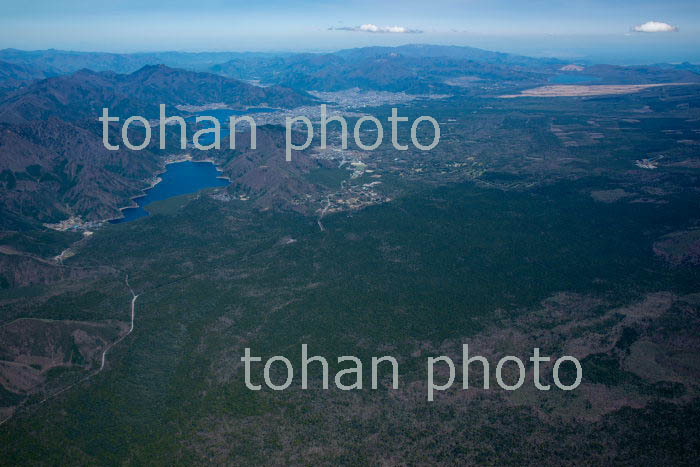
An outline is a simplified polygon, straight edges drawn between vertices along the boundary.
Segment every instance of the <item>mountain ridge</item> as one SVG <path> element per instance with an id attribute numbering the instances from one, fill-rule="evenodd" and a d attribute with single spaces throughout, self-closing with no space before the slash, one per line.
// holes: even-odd
<path id="1" fill-rule="evenodd" d="M 137 114 L 149 117 L 158 116 L 158 104 L 175 105 L 203 105 L 222 102 L 233 108 L 267 105 L 273 107 L 289 108 L 314 102 L 315 98 L 304 93 L 278 86 L 260 87 L 214 74 L 176 69 L 161 65 L 148 65 L 128 75 L 111 72 L 97 72 L 87 69 L 82 69 L 72 73 L 33 82 L 0 98 L 0 121 L 17 123 L 57 116 L 72 121 L 99 117 L 104 106 L 129 115 Z"/>

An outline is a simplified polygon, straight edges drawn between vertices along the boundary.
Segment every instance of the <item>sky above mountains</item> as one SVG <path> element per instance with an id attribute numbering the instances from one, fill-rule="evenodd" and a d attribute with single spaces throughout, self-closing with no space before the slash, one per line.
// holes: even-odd
<path id="1" fill-rule="evenodd" d="M 663 2 L 647 0 L 448 0 L 379 2 L 366 0 L 231 1 L 217 0 L 121 1 L 99 2 L 83 0 L 30 0 L 3 5 L 0 20 L 0 48 L 40 49 L 53 48 L 76 50 L 128 52 L 162 50 L 209 51 L 326 51 L 371 45 L 397 45 L 409 43 L 428 43 L 466 45 L 529 55 L 580 58 L 619 63 L 646 63 L 662 61 L 700 61 L 700 3 L 695 0 L 672 0 Z"/>

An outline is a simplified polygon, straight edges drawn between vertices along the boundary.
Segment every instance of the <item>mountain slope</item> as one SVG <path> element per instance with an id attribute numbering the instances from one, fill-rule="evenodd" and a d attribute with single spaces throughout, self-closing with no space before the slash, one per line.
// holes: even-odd
<path id="1" fill-rule="evenodd" d="M 25 86 L 34 80 L 47 78 L 53 74 L 44 71 L 32 65 L 26 65 L 16 64 L 0 61 L 0 99 L 5 95 L 21 87 Z"/>
<path id="2" fill-rule="evenodd" d="M 90 130 L 56 118 L 43 122 L 32 122 L 22 125 L 0 124 L 0 210 L 3 214 L 0 229 L 23 229 L 28 223 L 43 222 L 53 222 L 76 214 L 88 220 L 96 220 L 118 216 L 118 207 L 126 205 L 128 197 L 135 195 L 158 168 L 158 156 L 147 150 L 136 152 L 123 150 L 109 151 L 102 144 L 100 137 Z"/>

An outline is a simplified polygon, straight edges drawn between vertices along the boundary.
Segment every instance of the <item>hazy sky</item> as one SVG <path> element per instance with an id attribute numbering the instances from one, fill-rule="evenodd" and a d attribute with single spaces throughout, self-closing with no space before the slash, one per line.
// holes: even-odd
<path id="1" fill-rule="evenodd" d="M 246 0 L 147 0 L 34 0 L 16 1 L 0 0 L 0 48 L 42 49 L 49 48 L 97 51 L 211 50 L 258 51 L 276 51 L 289 50 L 324 51 L 369 45 L 395 45 L 409 43 L 431 43 L 465 45 L 535 55 L 582 57 L 632 63 L 686 60 L 700 62 L 700 0 L 403 0 L 399 1 L 363 0 Z M 635 27 L 651 21 L 661 22 L 679 30 L 671 32 L 633 32 Z"/>

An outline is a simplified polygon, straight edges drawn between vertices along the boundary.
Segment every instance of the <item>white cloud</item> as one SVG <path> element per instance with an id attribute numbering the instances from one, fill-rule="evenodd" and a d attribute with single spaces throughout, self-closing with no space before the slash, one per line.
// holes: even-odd
<path id="1" fill-rule="evenodd" d="M 671 25 L 667 23 L 654 21 L 650 21 L 643 24 L 634 27 L 633 30 L 636 32 L 648 33 L 669 32 L 676 32 L 679 30 L 678 27 Z"/>
<path id="2" fill-rule="evenodd" d="M 423 31 L 416 29 L 411 29 L 401 26 L 378 26 L 374 24 L 369 23 L 358 26 L 352 27 L 335 27 L 329 28 L 330 30 L 353 31 L 357 32 L 378 33 L 390 33 L 409 34 L 413 34 L 422 33 Z"/>

